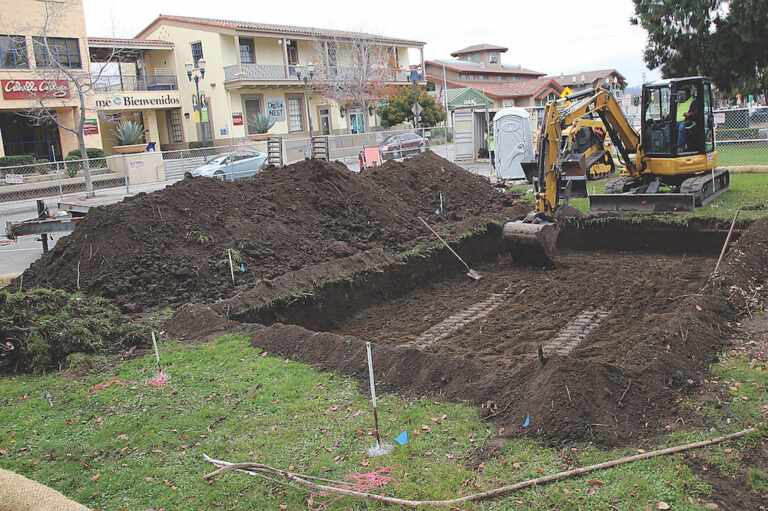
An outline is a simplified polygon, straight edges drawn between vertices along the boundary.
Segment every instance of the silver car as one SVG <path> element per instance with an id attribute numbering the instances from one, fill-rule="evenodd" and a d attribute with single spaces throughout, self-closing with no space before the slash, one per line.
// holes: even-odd
<path id="1" fill-rule="evenodd" d="M 260 171 L 264 165 L 267 159 L 267 154 L 258 151 L 250 150 L 243 150 L 219 155 L 193 170 L 191 174 L 196 177 L 211 177 L 223 180 L 232 180 L 250 177 Z"/>

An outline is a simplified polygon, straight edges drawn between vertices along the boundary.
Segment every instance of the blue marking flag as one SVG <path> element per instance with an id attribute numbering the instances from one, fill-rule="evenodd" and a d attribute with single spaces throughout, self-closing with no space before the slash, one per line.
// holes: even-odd
<path id="1" fill-rule="evenodd" d="M 241 263 L 241 267 L 240 268 L 241 272 L 245 272 L 245 269 L 244 264 Z"/>
<path id="2" fill-rule="evenodd" d="M 528 427 L 530 423 L 530 417 L 528 413 L 526 419 L 522 426 L 524 427 Z"/>
<path id="3" fill-rule="evenodd" d="M 401 445 L 403 445 L 408 442 L 408 431 L 406 430 L 395 438 L 395 441 L 399 443 Z"/>
<path id="4" fill-rule="evenodd" d="M 435 210 L 435 214 L 438 215 L 440 214 L 440 210 L 439 208 Z"/>

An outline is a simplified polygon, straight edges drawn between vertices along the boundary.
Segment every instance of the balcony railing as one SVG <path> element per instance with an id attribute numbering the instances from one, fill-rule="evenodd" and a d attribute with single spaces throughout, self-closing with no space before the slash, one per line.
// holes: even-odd
<path id="1" fill-rule="evenodd" d="M 286 75 L 286 68 L 281 65 L 270 65 L 242 64 L 240 72 L 237 65 L 229 66 L 224 67 L 226 82 L 239 80 L 246 81 L 272 81 L 293 80 L 297 79 L 297 70 L 298 66 L 288 66 L 288 72 Z M 340 77 L 347 75 L 352 76 L 359 71 L 354 68 L 347 68 L 339 67 L 333 69 L 334 74 Z M 400 71 L 396 73 L 395 81 L 400 82 L 404 82 L 408 81 L 409 71 Z"/>
<path id="2" fill-rule="evenodd" d="M 178 84 L 176 76 L 170 75 L 121 76 L 117 75 L 100 76 L 95 80 L 94 85 L 95 92 L 104 92 L 108 93 L 112 92 L 135 91 L 155 91 L 178 90 Z"/>

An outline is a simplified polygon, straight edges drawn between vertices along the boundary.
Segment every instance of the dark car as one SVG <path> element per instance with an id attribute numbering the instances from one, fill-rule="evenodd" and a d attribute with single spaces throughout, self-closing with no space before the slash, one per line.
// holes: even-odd
<path id="1" fill-rule="evenodd" d="M 407 156 L 425 152 L 429 147 L 429 140 L 418 135 L 410 133 L 408 134 L 394 135 L 387 138 L 378 146 L 382 159 L 402 158 Z"/>

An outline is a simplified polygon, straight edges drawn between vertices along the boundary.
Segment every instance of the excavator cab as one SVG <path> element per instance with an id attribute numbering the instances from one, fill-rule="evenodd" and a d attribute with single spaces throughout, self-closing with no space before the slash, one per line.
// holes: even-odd
<path id="1" fill-rule="evenodd" d="M 646 156 L 653 158 L 675 158 L 682 156 L 711 154 L 714 150 L 714 138 L 711 84 L 708 79 L 700 77 L 663 81 L 643 86 L 641 120 L 642 143 Z"/>

